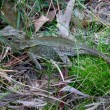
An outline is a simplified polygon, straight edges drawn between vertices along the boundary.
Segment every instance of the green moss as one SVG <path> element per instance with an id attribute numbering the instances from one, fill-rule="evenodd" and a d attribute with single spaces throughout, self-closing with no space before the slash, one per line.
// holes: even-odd
<path id="1" fill-rule="evenodd" d="M 79 66 L 75 65 L 78 64 L 77 59 L 75 59 L 76 64 L 74 64 L 70 71 L 70 75 L 74 75 L 73 74 L 77 75 L 77 77 L 79 77 L 83 80 L 81 81 L 79 82 L 81 83 L 76 83 L 72 85 L 78 88 L 83 92 L 87 94 L 94 95 L 103 95 L 108 91 L 110 90 L 110 67 L 106 62 L 101 59 L 93 57 L 88 57 L 90 56 L 84 57 L 86 56 L 80 56 L 79 61 Z M 79 71 L 79 73 L 76 72 Z"/>

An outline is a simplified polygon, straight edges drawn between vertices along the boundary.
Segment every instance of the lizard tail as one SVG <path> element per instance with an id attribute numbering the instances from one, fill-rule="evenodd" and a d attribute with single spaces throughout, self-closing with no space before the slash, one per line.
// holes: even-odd
<path id="1" fill-rule="evenodd" d="M 106 55 L 94 49 L 87 48 L 83 47 L 85 48 L 80 48 L 87 51 L 87 53 L 95 56 L 100 57 L 106 61 L 110 64 L 110 58 Z"/>

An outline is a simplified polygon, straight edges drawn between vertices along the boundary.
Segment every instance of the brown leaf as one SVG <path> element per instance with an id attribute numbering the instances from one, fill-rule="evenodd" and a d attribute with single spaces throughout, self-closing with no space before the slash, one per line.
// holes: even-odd
<path id="1" fill-rule="evenodd" d="M 49 18 L 48 18 L 43 15 L 41 15 L 40 18 L 35 21 L 35 32 L 37 32 L 43 25 L 44 24 L 48 21 L 49 21 Z"/>
<path id="2" fill-rule="evenodd" d="M 69 26 L 72 14 L 73 9 L 75 4 L 75 0 L 70 0 L 68 3 L 65 11 L 63 15 L 63 13 L 60 9 L 59 13 L 57 15 L 57 23 L 58 21 L 57 25 L 59 29 L 59 30 L 58 34 L 61 35 L 61 36 L 69 39 L 71 39 L 73 38 L 70 38 L 69 33 Z"/>
<path id="3" fill-rule="evenodd" d="M 68 85 L 66 86 L 59 91 L 66 92 L 70 92 L 78 95 L 85 96 L 90 96 L 88 95 L 83 93 L 75 88 L 71 86 Z"/>
<path id="4" fill-rule="evenodd" d="M 55 17 L 56 13 L 57 10 L 53 10 L 49 12 L 47 16 L 48 17 L 50 22 L 52 22 Z"/>

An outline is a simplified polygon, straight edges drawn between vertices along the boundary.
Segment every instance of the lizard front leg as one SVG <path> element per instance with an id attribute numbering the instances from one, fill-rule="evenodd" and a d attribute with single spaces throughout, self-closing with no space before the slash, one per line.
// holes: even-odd
<path id="1" fill-rule="evenodd" d="M 27 53 L 29 57 L 34 63 L 37 69 L 39 70 L 43 69 L 42 68 L 36 57 L 33 53 L 29 52 L 27 52 Z"/>

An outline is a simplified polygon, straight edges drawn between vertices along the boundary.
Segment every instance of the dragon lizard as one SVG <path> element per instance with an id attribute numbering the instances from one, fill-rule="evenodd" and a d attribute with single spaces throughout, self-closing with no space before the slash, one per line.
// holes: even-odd
<path id="1" fill-rule="evenodd" d="M 68 39 L 59 37 L 37 37 L 29 39 L 28 39 L 23 36 L 24 37 L 19 36 L 19 34 L 14 34 L 14 36 L 13 37 L 13 33 L 9 35 L 10 34 L 6 32 L 7 28 L 4 28 L 4 29 L 0 31 L 0 42 L 5 44 L 11 46 L 12 50 L 14 51 L 25 50 L 25 52 L 27 52 L 29 56 L 35 64 L 38 69 L 40 69 L 42 68 L 40 64 L 39 63 L 36 58 L 41 57 L 47 58 L 50 59 L 55 59 L 59 57 L 60 57 L 62 61 L 66 64 L 70 65 L 71 66 L 72 64 L 68 57 L 69 56 L 75 56 L 79 54 L 88 54 L 103 58 L 105 60 L 110 64 L 110 58 L 102 53 L 94 49 L 89 48 L 81 44 L 80 44 Z M 4 33 L 5 31 L 5 35 Z"/>

